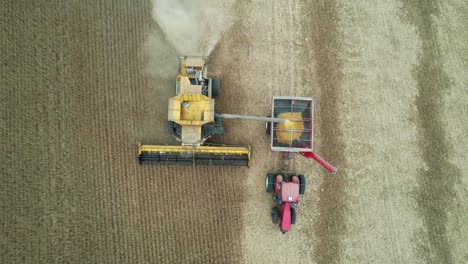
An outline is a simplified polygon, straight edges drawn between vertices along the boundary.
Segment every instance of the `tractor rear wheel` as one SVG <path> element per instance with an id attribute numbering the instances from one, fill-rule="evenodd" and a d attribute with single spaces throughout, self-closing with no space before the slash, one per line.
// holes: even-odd
<path id="1" fill-rule="evenodd" d="M 279 222 L 279 212 L 278 208 L 274 207 L 273 209 L 272 207 L 271 217 L 272 215 L 272 221 L 274 224 L 278 224 Z"/>
<path id="2" fill-rule="evenodd" d="M 214 79 L 211 80 L 212 84 L 212 97 L 216 97 L 219 96 L 220 92 L 220 80 Z"/>
<path id="3" fill-rule="evenodd" d="M 296 222 L 296 213 L 295 208 L 291 208 L 291 224 L 295 224 Z"/>
<path id="4" fill-rule="evenodd" d="M 299 175 L 299 181 L 300 185 L 299 192 L 300 195 L 304 194 L 306 186 L 305 176 L 303 175 Z"/>
<path id="5" fill-rule="evenodd" d="M 266 180 L 266 192 L 269 193 L 273 192 L 275 184 L 274 175 L 270 174 L 267 174 L 266 178 L 265 182 Z"/>

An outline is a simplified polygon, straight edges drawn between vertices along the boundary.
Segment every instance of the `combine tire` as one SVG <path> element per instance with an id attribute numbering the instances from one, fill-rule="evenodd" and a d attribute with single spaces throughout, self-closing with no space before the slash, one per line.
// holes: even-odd
<path id="1" fill-rule="evenodd" d="M 272 221 L 274 224 L 278 224 L 279 222 L 279 212 L 278 208 L 274 207 L 273 209 L 272 207 L 271 217 L 272 215 Z"/>
<path id="2" fill-rule="evenodd" d="M 274 189 L 275 183 L 274 175 L 270 174 L 269 173 L 266 177 L 266 181 L 265 179 L 266 185 L 266 192 L 268 193 L 272 193 Z"/>
<path id="3" fill-rule="evenodd" d="M 172 121 L 168 121 L 167 123 L 168 129 L 168 133 L 169 131 L 170 135 L 174 135 L 175 133 L 174 122 Z"/>
<path id="4" fill-rule="evenodd" d="M 291 223 L 294 224 L 296 223 L 296 215 L 295 208 L 291 208 Z"/>
<path id="5" fill-rule="evenodd" d="M 213 79 L 211 80 L 212 84 L 212 97 L 215 97 L 219 96 L 220 92 L 220 80 Z"/>
<path id="6" fill-rule="evenodd" d="M 299 180 L 300 184 L 299 193 L 300 195 L 304 194 L 306 186 L 305 176 L 303 175 L 299 175 Z"/>

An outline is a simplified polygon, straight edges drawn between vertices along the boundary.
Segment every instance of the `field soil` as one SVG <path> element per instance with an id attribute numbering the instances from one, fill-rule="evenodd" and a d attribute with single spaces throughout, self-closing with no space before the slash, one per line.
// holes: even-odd
<path id="1" fill-rule="evenodd" d="M 161 30 L 151 17 L 151 1 L 6 1 L 0 2 L 0 142 L 2 149 L 0 160 L 0 263 L 468 263 L 468 65 L 468 4 L 465 0 L 425 1 L 394 0 L 377 3 L 362 0 L 306 1 L 237 0 L 228 13 L 233 25 L 225 30 L 209 61 L 210 74 L 221 80 L 221 94 L 216 105 L 218 112 L 253 115 L 270 115 L 272 96 L 306 96 L 315 98 L 315 150 L 339 169 L 336 175 L 330 174 L 313 161 L 296 156 L 291 170 L 307 175 L 307 189 L 298 207 L 297 222 L 290 233 L 282 234 L 269 218 L 273 199 L 264 191 L 264 175 L 281 170 L 281 155 L 270 151 L 262 122 L 226 120 L 226 135 L 214 137 L 213 142 L 254 146 L 251 168 L 138 165 L 136 143 L 177 144 L 166 134 L 167 98 L 173 95 L 178 53 L 165 40 Z"/>

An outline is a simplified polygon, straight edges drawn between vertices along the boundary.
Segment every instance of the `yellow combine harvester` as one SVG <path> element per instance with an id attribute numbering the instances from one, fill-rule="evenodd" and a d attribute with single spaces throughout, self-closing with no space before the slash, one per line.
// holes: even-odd
<path id="1" fill-rule="evenodd" d="M 219 95 L 219 80 L 214 80 L 207 77 L 207 69 L 205 57 L 182 57 L 180 61 L 180 71 L 176 81 L 176 96 L 169 99 L 168 112 L 168 127 L 169 133 L 175 137 L 181 144 L 181 146 L 155 145 L 139 144 L 139 160 L 140 164 L 144 162 L 180 163 L 187 164 L 214 165 L 228 165 L 249 166 L 251 151 L 251 146 L 210 146 L 204 145 L 205 141 L 213 135 L 224 133 L 223 118 L 227 118 L 220 115 L 215 115 L 215 97 Z"/>

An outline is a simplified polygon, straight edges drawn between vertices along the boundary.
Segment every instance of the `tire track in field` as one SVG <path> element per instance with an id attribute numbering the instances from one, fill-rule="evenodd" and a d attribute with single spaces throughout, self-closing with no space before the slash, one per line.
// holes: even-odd
<path id="1" fill-rule="evenodd" d="M 419 64 L 414 67 L 414 75 L 419 93 L 415 102 L 418 113 L 418 132 L 420 149 L 425 163 L 419 172 L 418 179 L 419 189 L 417 193 L 416 201 L 426 229 L 423 233 L 427 236 L 428 245 L 420 245 L 421 253 L 427 262 L 444 263 L 453 263 L 453 258 L 447 236 L 447 218 L 454 205 L 453 203 L 455 195 L 454 185 L 461 177 L 459 170 L 448 159 L 450 148 L 446 138 L 446 133 L 442 113 L 445 106 L 443 102 L 444 95 L 450 88 L 450 82 L 448 77 L 444 72 L 442 58 L 433 17 L 441 14 L 436 1 L 428 0 L 422 3 L 404 0 L 402 9 L 410 23 L 415 25 L 418 34 L 421 40 L 421 52 L 418 58 Z"/>
<path id="2" fill-rule="evenodd" d="M 314 56 L 316 61 L 316 72 L 320 94 L 321 101 L 317 102 L 316 116 L 319 124 L 316 136 L 320 138 L 322 154 L 324 158 L 331 157 L 335 166 L 341 169 L 336 176 L 325 175 L 319 189 L 318 216 L 314 224 L 318 241 L 314 249 L 314 256 L 318 263 L 336 263 L 340 261 L 341 250 L 341 241 L 346 231 L 344 211 L 346 206 L 346 168 L 346 160 L 343 153 L 344 145 L 342 138 L 338 108 L 338 103 L 341 96 L 340 89 L 342 81 L 342 64 L 340 56 L 341 45 L 339 38 L 340 33 L 338 27 L 339 18 L 337 2 L 332 1 L 323 1 L 313 4 L 305 3 L 305 17 L 309 17 L 310 21 L 304 27 L 310 37 Z"/>
<path id="3" fill-rule="evenodd" d="M 3 188 L 0 201 L 8 201 L 7 211 L 2 212 L 4 217 L 8 217 L 4 223 L 9 226 L 0 231 L 2 237 L 8 237 L 8 251 L 0 253 L 5 263 L 47 263 L 79 260 L 88 263 L 89 255 L 86 246 L 88 241 L 81 238 L 90 233 L 91 226 L 88 215 L 84 213 L 88 204 L 88 191 L 86 183 L 80 176 L 88 171 L 82 164 L 83 157 L 80 155 L 79 126 L 75 120 L 79 119 L 79 95 L 74 86 L 74 79 L 70 76 L 72 60 L 72 47 L 69 15 L 71 10 L 68 5 L 60 3 L 14 3 L 2 5 L 5 11 L 0 16 L 9 22 L 1 30 L 0 34 L 8 33 L 6 43 L 2 37 L 2 55 L 8 55 L 4 65 L 7 75 L 5 79 L 8 84 L 9 100 L 5 100 L 5 106 L 13 110 L 6 113 L 5 120 L 11 124 L 6 127 L 7 135 L 0 132 L 2 139 L 14 144 L 9 148 L 12 159 L 6 159 L 9 164 L 6 177 L 7 183 L 0 183 Z"/>

